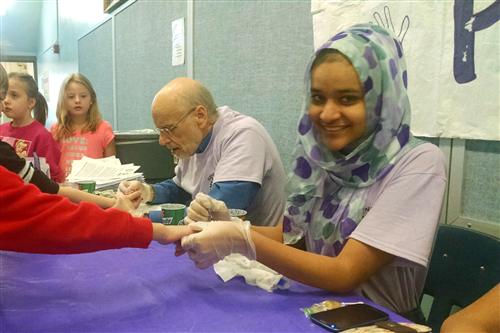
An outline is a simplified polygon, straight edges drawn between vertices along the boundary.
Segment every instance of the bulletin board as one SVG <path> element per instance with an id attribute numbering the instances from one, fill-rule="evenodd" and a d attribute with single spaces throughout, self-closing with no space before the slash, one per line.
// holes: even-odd
<path id="1" fill-rule="evenodd" d="M 116 77 L 116 105 L 119 116 L 117 125 L 120 130 L 126 130 L 142 128 L 153 128 L 153 123 L 151 115 L 151 103 L 156 92 L 171 80 L 180 76 L 186 76 L 186 65 L 171 67 L 172 49 L 172 42 L 171 21 L 186 16 L 186 2 L 176 1 L 137 1 L 119 13 L 115 17 L 115 55 Z"/>
<path id="2" fill-rule="evenodd" d="M 116 124 L 114 119 L 113 80 L 113 66 L 112 43 L 112 21 L 108 20 L 83 37 L 78 40 L 78 70 L 90 80 L 96 92 L 99 107 L 104 119 L 111 123 L 114 129 L 116 129 Z"/>
<path id="3" fill-rule="evenodd" d="M 304 75 L 307 64 L 313 52 L 312 20 L 309 1 L 282 2 L 276 1 L 244 1 L 236 2 L 194 1 L 194 78 L 201 81 L 211 90 L 218 105 L 227 105 L 238 111 L 251 116 L 260 121 L 272 137 L 280 153 L 285 167 L 289 167 L 292 160 L 291 156 L 296 138 L 295 132 L 304 96 Z"/>

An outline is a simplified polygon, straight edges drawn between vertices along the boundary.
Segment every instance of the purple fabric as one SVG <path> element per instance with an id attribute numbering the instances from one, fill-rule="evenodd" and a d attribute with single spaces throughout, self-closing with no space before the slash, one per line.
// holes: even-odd
<path id="1" fill-rule="evenodd" d="M 155 243 L 148 249 L 124 249 L 77 255 L 40 255 L 0 252 L 0 332 L 225 332 L 327 332 L 308 320 L 300 309 L 327 299 L 338 299 L 348 302 L 366 300 L 355 296 L 339 296 L 294 282 L 288 290 L 271 293 L 245 284 L 244 280 L 236 278 L 226 283 L 222 282 L 212 269 L 197 270 L 187 256 L 173 257 L 174 246 L 162 247 Z M 404 318 L 391 313 L 391 320 L 408 322 Z"/>

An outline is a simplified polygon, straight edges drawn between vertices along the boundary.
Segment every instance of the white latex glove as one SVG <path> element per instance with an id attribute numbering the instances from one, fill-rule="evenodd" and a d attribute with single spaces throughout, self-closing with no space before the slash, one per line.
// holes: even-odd
<path id="1" fill-rule="evenodd" d="M 136 194 L 139 192 L 143 202 L 148 202 L 152 201 L 154 196 L 154 192 L 151 185 L 146 184 L 136 180 L 131 181 L 122 181 L 119 185 L 119 191 L 127 195 Z"/>
<path id="2" fill-rule="evenodd" d="M 239 253 L 251 260 L 256 260 L 256 255 L 255 246 L 251 238 L 250 223 L 247 221 L 238 220 L 236 221 L 224 221 L 202 222 L 191 223 L 189 226 L 195 233 L 182 238 L 181 245 L 183 250 L 187 252 L 198 268 L 204 269 L 211 266 L 231 253 Z"/>
<path id="3" fill-rule="evenodd" d="M 189 224 L 194 222 L 203 221 L 210 221 L 214 220 L 221 221 L 230 221 L 231 217 L 229 211 L 224 202 L 215 199 L 205 194 L 200 192 L 195 197 L 195 198 L 191 203 L 187 210 L 187 215 L 184 221 L 185 224 Z"/>

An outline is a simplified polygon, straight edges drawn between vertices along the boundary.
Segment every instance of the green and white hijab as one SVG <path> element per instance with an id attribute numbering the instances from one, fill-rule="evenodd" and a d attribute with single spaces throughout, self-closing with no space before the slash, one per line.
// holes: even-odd
<path id="1" fill-rule="evenodd" d="M 364 215 L 367 189 L 387 175 L 402 156 L 421 142 L 410 135 L 410 107 L 407 91 L 407 73 L 401 44 L 391 33 L 379 26 L 370 24 L 359 24 L 351 27 L 335 35 L 317 50 L 308 67 L 305 80 L 306 93 L 302 116 L 299 121 L 297 145 L 294 154 L 294 171 L 290 174 L 287 186 L 288 196 L 283 225 L 285 243 L 293 244 L 305 236 L 307 241 L 308 251 L 333 256 L 339 255 L 349 236 L 361 221 Z M 318 53 L 324 49 L 335 49 L 348 58 L 355 69 L 363 86 L 366 110 L 367 134 L 362 142 L 347 155 L 331 151 L 321 143 L 308 113 L 310 98 L 311 66 Z"/>

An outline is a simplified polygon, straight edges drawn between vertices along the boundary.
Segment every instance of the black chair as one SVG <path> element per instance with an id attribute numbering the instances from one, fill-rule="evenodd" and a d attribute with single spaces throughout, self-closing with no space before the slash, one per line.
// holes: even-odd
<path id="1" fill-rule="evenodd" d="M 431 260 L 423 293 L 434 297 L 429 316 L 428 323 L 434 333 L 438 332 L 444 320 L 448 317 L 453 306 L 465 307 L 473 302 L 500 282 L 500 240 L 492 236 L 466 228 L 449 225 L 440 225 Z"/>

